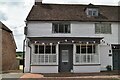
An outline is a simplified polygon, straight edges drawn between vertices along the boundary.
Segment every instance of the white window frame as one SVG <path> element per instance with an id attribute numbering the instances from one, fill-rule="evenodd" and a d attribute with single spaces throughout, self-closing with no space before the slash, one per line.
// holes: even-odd
<path id="1" fill-rule="evenodd" d="M 98 9 L 94 8 L 87 8 L 87 12 L 86 12 L 88 16 L 98 16 Z M 91 14 L 88 13 L 92 12 L 91 13 Z M 96 12 L 95 14 L 93 13 Z"/>
<path id="2" fill-rule="evenodd" d="M 69 23 L 52 23 L 52 33 L 62 33 L 67 34 L 71 33 L 71 27 Z M 63 25 L 63 32 L 60 32 L 60 27 L 59 29 L 60 26 L 58 25 Z M 55 32 L 55 28 L 54 25 L 57 25 L 58 29 L 58 32 Z M 68 25 L 67 28 L 67 32 L 65 32 L 65 28 L 66 26 L 64 25 Z"/>
<path id="3" fill-rule="evenodd" d="M 111 23 L 95 23 L 95 34 L 112 34 L 112 28 Z M 106 26 L 105 27 L 105 25 L 106 25 Z"/>
<path id="4" fill-rule="evenodd" d="M 86 45 L 86 53 L 83 54 L 81 53 L 81 46 L 82 44 L 75 44 L 75 50 L 76 50 L 77 47 L 76 46 L 78 46 L 79 45 L 80 46 L 80 53 L 76 53 L 76 51 L 75 51 L 75 61 L 74 61 L 75 64 L 99 64 L 99 55 L 97 51 L 97 45 L 96 44 L 83 44 Z M 88 50 L 87 47 L 88 45 L 92 45 L 92 53 L 88 53 Z M 82 62 L 84 59 L 82 60 L 82 56 L 85 56 L 86 58 L 85 58 L 86 59 L 86 62 Z M 79 61 L 78 62 L 76 62 L 76 57 L 79 57 Z M 90 56 L 90 62 L 88 61 L 88 56 Z M 93 46 L 95 45 L 95 54 L 93 49 L 94 49 L 94 47 Z M 92 61 L 92 57 L 94 57 L 93 59 L 95 59 L 94 61 Z M 97 58 L 95 58 L 96 56 Z M 96 59 L 97 59 L 97 60 Z"/>
<path id="5" fill-rule="evenodd" d="M 47 53 L 47 54 L 45 53 L 45 47 L 46 45 L 44 45 L 44 53 L 43 54 L 39 53 L 39 51 L 38 52 L 36 55 L 34 50 L 35 50 L 35 45 L 38 45 L 38 46 L 43 44 L 35 44 L 33 45 L 33 49 L 32 49 L 33 51 L 32 51 L 32 55 L 31 56 L 32 56 L 32 63 L 31 63 L 32 65 L 56 65 L 57 64 L 57 52 L 56 52 L 56 45 L 55 45 L 55 53 L 52 53 L 52 45 L 50 45 L 51 46 L 51 53 Z M 38 47 L 38 50 L 39 50 L 39 47 Z M 52 60 L 52 62 L 49 61 Z M 46 58 L 46 57 L 48 57 Z M 42 56 L 43 56 L 43 57 Z M 42 57 L 42 58 L 41 58 Z M 53 59 L 53 60 L 52 60 Z M 43 62 L 42 62 L 43 61 Z M 46 62 L 47 61 L 47 62 Z"/>

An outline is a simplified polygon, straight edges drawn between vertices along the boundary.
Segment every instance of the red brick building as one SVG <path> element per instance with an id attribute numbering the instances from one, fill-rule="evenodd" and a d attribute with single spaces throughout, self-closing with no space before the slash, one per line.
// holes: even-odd
<path id="1" fill-rule="evenodd" d="M 2 54 L 2 60 L 1 58 L 2 62 L 1 60 L 2 64 L 1 63 L 2 66 L 2 71 L 14 70 L 17 69 L 16 53 L 16 44 L 11 30 L 7 27 L 1 22 L 0 23 L 0 45 L 3 45 L 1 46 L 0 47 L 0 54 Z"/>

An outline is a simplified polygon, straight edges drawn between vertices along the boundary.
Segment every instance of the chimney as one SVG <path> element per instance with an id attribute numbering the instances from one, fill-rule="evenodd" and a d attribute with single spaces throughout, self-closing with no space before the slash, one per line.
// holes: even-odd
<path id="1" fill-rule="evenodd" d="M 42 0 L 35 0 L 35 5 L 42 4 Z"/>

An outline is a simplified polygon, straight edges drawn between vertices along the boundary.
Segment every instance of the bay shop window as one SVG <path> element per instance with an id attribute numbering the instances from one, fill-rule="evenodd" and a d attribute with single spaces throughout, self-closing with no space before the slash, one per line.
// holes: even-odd
<path id="1" fill-rule="evenodd" d="M 34 48 L 32 56 L 32 64 L 35 65 L 48 64 L 56 64 L 56 56 L 57 58 L 56 51 L 56 45 L 46 45 L 36 44 L 35 43 Z"/>
<path id="2" fill-rule="evenodd" d="M 75 63 L 79 64 L 92 63 L 99 63 L 99 56 L 97 52 L 97 48 L 95 44 L 77 44 L 76 46 L 75 59 Z"/>
<path id="3" fill-rule="evenodd" d="M 51 44 L 53 45 L 48 44 L 50 45 L 43 44 L 45 45 L 39 44 L 34 44 L 32 51 L 32 56 L 31 54 L 32 58 L 32 65 L 56 65 L 58 62 L 57 50 L 60 50 L 56 48 L 59 48 L 55 46 L 57 45 Z M 96 44 L 74 44 L 73 50 L 74 58 L 73 60 L 75 64 L 99 64 L 99 60 L 98 45 Z"/>

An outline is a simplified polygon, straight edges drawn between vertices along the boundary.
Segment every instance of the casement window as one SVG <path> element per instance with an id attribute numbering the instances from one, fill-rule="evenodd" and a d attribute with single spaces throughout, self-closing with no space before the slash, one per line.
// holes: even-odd
<path id="1" fill-rule="evenodd" d="M 34 46 L 34 50 L 32 56 L 32 64 L 35 65 L 43 65 L 41 64 L 45 65 L 48 64 L 46 65 L 51 64 L 56 64 L 57 55 L 56 54 L 56 45 L 47 45 L 35 44 Z"/>
<path id="2" fill-rule="evenodd" d="M 52 33 L 70 33 L 71 31 L 70 32 L 71 28 L 70 30 L 70 24 L 58 23 L 53 23 L 52 26 Z"/>
<path id="3" fill-rule="evenodd" d="M 96 51 L 96 45 L 94 44 L 78 44 L 80 45 L 76 45 L 76 56 L 75 60 L 76 58 L 76 63 L 82 64 L 83 62 L 83 64 L 86 63 L 98 63 L 99 61 L 99 56 Z"/>
<path id="4" fill-rule="evenodd" d="M 88 16 L 98 16 L 98 9 L 94 8 L 87 8 L 86 12 Z"/>
<path id="5" fill-rule="evenodd" d="M 111 28 L 111 24 L 109 23 L 96 23 L 95 26 L 95 33 L 98 34 L 111 34 L 112 33 L 111 30 L 112 32 Z"/>
<path id="6" fill-rule="evenodd" d="M 55 45 L 35 45 L 34 48 L 34 53 L 37 54 L 55 54 L 56 53 L 56 49 Z"/>

